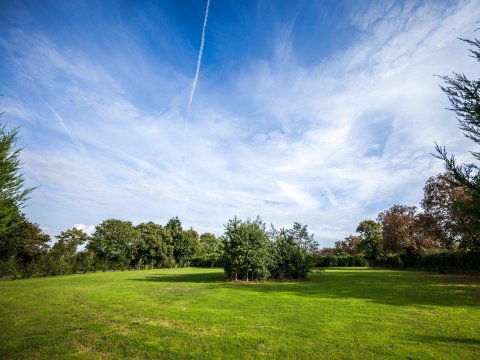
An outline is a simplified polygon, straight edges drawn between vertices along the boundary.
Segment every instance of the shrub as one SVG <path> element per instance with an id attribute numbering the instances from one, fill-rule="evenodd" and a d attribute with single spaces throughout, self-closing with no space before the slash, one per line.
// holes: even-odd
<path id="1" fill-rule="evenodd" d="M 480 271 L 480 252 L 476 252 L 472 251 L 468 252 L 452 251 L 444 251 L 446 252 L 441 252 L 422 254 L 417 254 L 408 252 L 398 255 L 391 254 L 383 257 L 370 264 L 376 266 L 396 268 L 405 268 L 418 269 L 430 271 L 434 271 L 443 273 L 470 272 L 476 272 Z"/>
<path id="2" fill-rule="evenodd" d="M 315 266 L 320 267 L 362 267 L 370 265 L 363 255 L 347 255 L 325 256 L 317 255 L 314 259 Z"/>
<path id="3" fill-rule="evenodd" d="M 404 267 L 404 263 L 402 259 L 399 255 L 395 254 L 388 254 L 376 260 L 370 262 L 370 265 L 374 266 L 385 267 L 396 268 L 400 268 Z"/>

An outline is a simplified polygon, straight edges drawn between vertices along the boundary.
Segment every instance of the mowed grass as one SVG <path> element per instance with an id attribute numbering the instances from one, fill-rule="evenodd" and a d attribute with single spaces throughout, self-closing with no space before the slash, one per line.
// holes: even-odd
<path id="1" fill-rule="evenodd" d="M 307 358 L 334 359 L 360 358 L 447 359 L 478 359 L 480 355 L 480 281 L 477 275 L 443 275 L 418 272 L 363 269 L 331 269 L 313 272 L 310 281 L 290 282 L 230 283 L 224 282 L 222 269 L 187 269 L 113 272 L 0 282 L 0 359 L 28 358 L 53 359 L 57 358 L 102 359 L 136 358 L 207 359 Z"/>

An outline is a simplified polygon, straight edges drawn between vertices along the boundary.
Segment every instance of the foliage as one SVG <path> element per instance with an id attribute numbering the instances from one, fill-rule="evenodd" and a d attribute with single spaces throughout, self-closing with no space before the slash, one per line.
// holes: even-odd
<path id="1" fill-rule="evenodd" d="M 343 255 L 347 254 L 350 255 L 354 255 L 358 254 L 359 250 L 358 248 L 361 241 L 361 239 L 359 236 L 349 235 L 343 240 L 336 241 L 335 244 L 334 254 L 339 255 Z"/>
<path id="2" fill-rule="evenodd" d="M 234 217 L 225 227 L 225 233 L 223 237 L 224 247 L 224 268 L 227 278 L 231 280 L 262 280 L 270 278 L 277 279 L 305 279 L 314 265 L 313 255 L 318 246 L 313 236 L 308 233 L 308 227 L 295 222 L 291 229 L 282 229 L 278 231 L 272 226 L 268 233 L 264 223 L 259 216 L 254 221 L 248 220 L 242 221 Z"/>
<path id="3" fill-rule="evenodd" d="M 19 217 L 19 212 L 24 202 L 33 189 L 25 187 L 25 180 L 20 171 L 20 155 L 21 149 L 15 147 L 18 139 L 18 127 L 8 131 L 6 124 L 0 126 L 0 237 L 8 236 L 14 228 L 18 225 L 21 220 Z"/>
<path id="4" fill-rule="evenodd" d="M 16 227 L 10 229 L 10 233 L 0 236 L 0 260 L 6 261 L 13 256 L 18 263 L 25 264 L 34 262 L 38 260 L 40 256 L 47 253 L 49 246 L 50 237 L 42 231 L 38 224 L 32 223 L 26 218 L 24 214 L 18 213 L 15 218 Z"/>
<path id="5" fill-rule="evenodd" d="M 123 221 L 115 219 L 109 219 L 96 226 L 95 231 L 86 247 L 95 253 L 98 259 L 107 267 L 111 264 L 115 270 L 135 267 L 136 263 L 137 245 L 141 238 L 140 233 L 132 224 L 130 221 Z"/>
<path id="6" fill-rule="evenodd" d="M 285 236 L 291 237 L 294 242 L 303 250 L 309 253 L 314 253 L 318 248 L 318 242 L 314 238 L 314 234 L 310 235 L 308 231 L 308 225 L 303 225 L 295 221 L 291 229 L 282 230 L 285 232 Z"/>
<path id="7" fill-rule="evenodd" d="M 382 252 L 381 244 L 382 240 L 382 231 L 381 224 L 373 220 L 363 220 L 358 226 L 356 230 L 360 235 L 361 240 L 357 248 L 364 253 L 366 258 L 371 260 L 379 258 L 381 256 Z"/>
<path id="8" fill-rule="evenodd" d="M 200 237 L 200 256 L 196 258 L 196 263 L 200 263 L 200 258 L 205 260 L 201 263 L 205 266 L 209 266 L 212 267 L 219 266 L 224 253 L 224 245 L 221 238 L 217 237 L 213 234 L 209 233 L 203 233 Z"/>
<path id="9" fill-rule="evenodd" d="M 316 255 L 314 259 L 316 267 L 364 267 L 369 265 L 368 260 L 364 256 L 360 255 L 330 255 L 328 256 Z"/>
<path id="10" fill-rule="evenodd" d="M 473 141 L 476 145 L 480 145 L 480 79 L 476 80 L 470 80 L 464 74 L 454 73 L 453 77 L 447 76 L 441 77 L 445 84 L 441 89 L 448 97 L 451 106 L 450 110 L 456 114 L 460 129 L 466 137 Z M 445 148 L 436 143 L 436 156 L 444 162 L 445 168 L 450 178 L 451 183 L 454 187 L 463 189 L 467 194 L 467 201 L 459 200 L 458 205 L 459 209 L 470 216 L 472 220 L 468 225 L 471 232 L 476 233 L 480 233 L 480 175 L 479 168 L 477 164 L 480 159 L 480 152 L 474 151 L 470 152 L 473 158 L 474 162 L 466 164 L 458 164 L 454 156 L 449 156 Z M 470 54 L 473 58 L 480 62 L 480 40 L 476 39 L 471 40 L 465 39 L 461 39 L 472 47 Z M 472 249 L 480 249 L 480 244 L 478 237 L 468 247 Z"/>
<path id="11" fill-rule="evenodd" d="M 174 262 L 174 253 L 173 238 L 168 230 L 160 225 L 152 222 L 142 223 L 136 226 L 136 228 L 139 232 L 140 236 L 140 240 L 137 246 L 137 263 L 147 265 L 151 268 L 158 267 L 171 267 Z"/>
<path id="12" fill-rule="evenodd" d="M 81 229 L 72 228 L 62 232 L 56 236 L 57 241 L 43 260 L 42 273 L 44 275 L 61 275 L 72 272 L 76 273 L 81 265 L 78 261 L 78 255 L 77 251 L 78 247 L 86 243 L 89 237 Z M 86 272 L 83 267 L 81 268 Z"/>
<path id="13" fill-rule="evenodd" d="M 309 235 L 306 226 L 302 226 L 297 222 L 292 229 L 281 229 L 278 233 L 274 235 L 273 252 L 274 256 L 270 272 L 272 278 L 281 279 L 305 279 L 313 266 L 313 257 L 312 259 L 313 250 L 317 247 L 311 245 L 313 242 L 313 237 Z"/>
<path id="14" fill-rule="evenodd" d="M 272 252 L 272 246 L 265 227 L 265 223 L 258 217 L 253 221 L 249 219 L 242 221 L 235 217 L 228 222 L 225 226 L 225 232 L 223 236 L 224 250 L 224 270 L 228 279 L 233 280 L 264 280 L 270 277 L 270 269 L 273 263 Z"/>
<path id="15" fill-rule="evenodd" d="M 389 252 L 399 252 L 408 247 L 416 247 L 415 225 L 416 213 L 416 206 L 394 205 L 394 206 L 378 215 L 378 221 L 382 226 L 382 246 L 384 251 Z"/>
<path id="16" fill-rule="evenodd" d="M 404 268 L 424 270 L 445 273 L 468 273 L 480 271 L 480 253 L 471 251 L 467 252 L 459 251 L 445 251 L 420 254 L 409 251 L 399 254 L 392 254 L 384 256 L 371 263 L 373 266 L 397 268 Z"/>
<path id="17" fill-rule="evenodd" d="M 398 268 L 402 268 L 404 267 L 404 263 L 401 256 L 398 254 L 386 254 L 375 260 L 369 262 L 371 266 L 383 267 Z"/>
<path id="18" fill-rule="evenodd" d="M 187 230 L 183 230 L 181 222 L 178 217 L 170 219 L 166 225 L 166 229 L 170 232 L 173 240 L 174 256 L 176 262 L 178 266 L 189 266 L 191 260 L 200 249 L 200 245 L 199 241 L 198 234 L 195 230 L 191 229 Z"/>
<path id="19" fill-rule="evenodd" d="M 424 197 L 421 203 L 425 216 L 431 221 L 423 227 L 427 230 L 424 234 L 424 238 L 430 238 L 433 242 L 438 243 L 440 248 L 452 250 L 458 247 L 465 249 L 474 248 L 476 243 L 480 243 L 480 233 L 472 230 L 475 226 L 475 220 L 471 214 L 462 211 L 460 204 L 464 204 L 473 201 L 465 187 L 458 187 L 454 185 L 452 176 L 448 174 L 440 174 L 435 177 L 428 178 L 424 188 Z"/>

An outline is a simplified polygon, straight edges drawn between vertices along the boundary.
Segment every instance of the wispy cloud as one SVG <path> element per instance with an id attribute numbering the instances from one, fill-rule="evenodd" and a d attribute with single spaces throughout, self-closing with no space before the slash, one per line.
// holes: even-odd
<path id="1" fill-rule="evenodd" d="M 476 65 L 467 55 L 465 46 L 455 38 L 472 36 L 479 7 L 475 1 L 409 3 L 402 5 L 379 2 L 367 11 L 352 11 L 349 20 L 358 31 L 352 44 L 307 66 L 297 60 L 302 50 L 293 37 L 294 24 L 277 34 L 271 53 L 254 54 L 227 73 L 201 70 L 206 82 L 201 92 L 195 93 L 200 71 L 210 4 L 207 0 L 193 86 L 184 74 L 158 75 L 160 79 L 140 78 L 152 89 L 151 98 L 158 92 L 168 94 L 155 108 L 146 104 L 121 81 L 124 71 L 98 60 L 86 49 L 58 44 L 46 35 L 13 28 L 0 42 L 14 80 L 5 90 L 6 118 L 23 125 L 25 173 L 30 183 L 39 186 L 27 209 L 29 216 L 49 229 L 53 235 L 75 224 L 96 224 L 111 216 L 138 222 L 152 220 L 165 223 L 171 216 L 179 215 L 186 225 L 202 231 L 222 232 L 222 226 L 231 216 L 253 217 L 258 214 L 279 226 L 288 226 L 295 220 L 308 224 L 325 246 L 353 231 L 360 220 L 372 217 L 394 203 L 419 204 L 424 180 L 442 170 L 442 165 L 429 155 L 436 140 L 462 156 L 469 145 L 459 132 L 452 114 L 444 109 L 449 104 L 438 87 L 439 79 L 432 75 L 460 71 L 475 75 Z M 185 100 L 188 93 L 187 118 L 195 95 L 195 110 L 188 121 L 188 140 L 181 142 L 185 135 Z M 149 70 L 146 60 L 142 74 Z M 221 35 L 211 39 L 220 42 Z M 188 178 L 183 172 L 188 166 Z"/>

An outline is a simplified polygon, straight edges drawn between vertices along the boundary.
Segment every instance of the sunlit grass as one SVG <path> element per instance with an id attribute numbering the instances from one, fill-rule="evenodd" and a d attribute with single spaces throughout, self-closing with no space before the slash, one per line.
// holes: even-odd
<path id="1" fill-rule="evenodd" d="M 480 280 L 476 276 L 456 275 L 441 275 L 417 272 L 359 269 L 329 269 L 315 272 L 308 282 L 225 283 L 221 269 L 189 269 L 113 272 L 0 282 L 0 358 L 139 358 L 309 358 L 410 358 L 461 359 L 476 358 L 480 352 Z"/>

